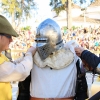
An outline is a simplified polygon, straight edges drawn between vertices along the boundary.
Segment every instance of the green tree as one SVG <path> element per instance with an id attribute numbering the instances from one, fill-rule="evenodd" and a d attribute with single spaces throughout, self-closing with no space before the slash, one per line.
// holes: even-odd
<path id="1" fill-rule="evenodd" d="M 7 15 L 10 14 L 8 15 L 12 17 L 12 23 L 14 26 L 15 22 L 14 24 L 15 20 L 15 16 L 14 18 L 15 10 L 19 12 L 21 11 L 18 7 L 18 2 L 15 1 L 17 0 L 2 0 L 1 2 L 1 6 L 3 9 L 3 13 L 6 13 Z"/>
<path id="2" fill-rule="evenodd" d="M 50 0 L 50 4 L 49 4 L 56 13 L 58 16 L 60 12 L 64 10 L 66 11 L 67 17 L 67 25 L 68 29 L 70 29 L 72 25 L 72 18 L 71 14 L 72 4 L 72 0 Z"/>
<path id="3" fill-rule="evenodd" d="M 21 18 L 22 20 L 24 16 L 26 19 L 30 17 L 31 15 L 30 16 L 31 12 L 30 14 L 31 9 L 37 9 L 37 6 L 35 2 L 33 1 L 35 0 L 1 0 L 1 2 L 0 3 L 3 10 L 3 13 L 7 13 L 5 14 L 10 15 L 8 16 L 12 18 L 12 23 L 15 27 L 15 20 L 18 20 L 18 22 L 21 22 Z"/>
<path id="4" fill-rule="evenodd" d="M 82 7 L 83 4 L 87 2 L 87 0 L 50 0 L 50 5 L 54 11 L 55 11 L 58 16 L 60 12 L 64 10 L 66 10 L 67 16 L 67 26 L 69 30 L 72 26 L 72 19 L 71 10 L 74 3 L 81 7 Z M 90 5 L 93 1 L 95 0 L 90 0 Z M 87 4 L 87 6 L 88 6 L 88 5 Z"/>
<path id="5" fill-rule="evenodd" d="M 30 11 L 34 9 L 36 12 L 37 8 L 38 10 L 36 2 L 33 0 L 22 0 L 18 3 L 20 3 L 21 13 L 22 14 L 18 13 L 17 13 L 19 16 L 20 18 L 20 14 L 24 20 L 25 18 L 26 20 L 26 21 L 32 16 L 30 15 L 34 13 L 30 13 L 32 12 Z"/>

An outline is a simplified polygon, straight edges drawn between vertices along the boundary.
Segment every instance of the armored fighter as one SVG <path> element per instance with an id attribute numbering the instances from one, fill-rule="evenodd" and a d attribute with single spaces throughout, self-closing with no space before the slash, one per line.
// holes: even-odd
<path id="1" fill-rule="evenodd" d="M 35 39 L 37 50 L 33 58 L 33 62 L 34 62 L 32 71 L 31 72 L 31 77 L 30 92 L 30 96 L 31 96 L 30 100 L 64 100 L 74 100 L 76 86 L 77 74 L 76 62 L 77 62 L 79 58 L 76 54 L 74 50 L 74 46 L 76 46 L 75 42 L 72 42 L 72 41 L 65 44 L 64 45 L 63 40 L 61 36 L 61 31 L 59 25 L 53 20 L 48 18 L 48 19 L 45 20 L 38 26 L 36 35 L 36 39 Z M 78 99 L 81 100 L 85 100 L 83 99 Z"/>

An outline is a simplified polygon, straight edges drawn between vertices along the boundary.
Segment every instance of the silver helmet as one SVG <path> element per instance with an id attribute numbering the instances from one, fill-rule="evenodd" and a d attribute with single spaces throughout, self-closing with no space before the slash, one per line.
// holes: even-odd
<path id="1" fill-rule="evenodd" d="M 36 39 L 35 40 L 37 45 L 37 49 L 41 59 L 43 60 L 47 58 L 50 54 L 53 54 L 51 53 L 57 50 L 58 50 L 63 47 L 63 41 L 61 35 L 61 31 L 59 25 L 53 20 L 51 19 L 47 19 L 45 20 L 38 26 L 36 34 Z"/>

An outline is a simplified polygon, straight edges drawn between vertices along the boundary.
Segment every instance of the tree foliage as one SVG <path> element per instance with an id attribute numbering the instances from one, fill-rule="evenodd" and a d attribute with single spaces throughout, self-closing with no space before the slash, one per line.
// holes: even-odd
<path id="1" fill-rule="evenodd" d="M 29 26 L 25 26 L 27 27 L 22 27 L 21 30 L 23 31 L 27 31 L 31 29 L 31 27 Z"/>
<path id="2" fill-rule="evenodd" d="M 16 8 L 16 11 L 21 12 L 21 9 L 18 7 L 19 3 L 15 0 L 2 0 L 1 5 L 4 11 L 5 14 L 7 12 L 11 14 L 15 12 L 15 10 Z"/>
<path id="3" fill-rule="evenodd" d="M 87 8 L 93 1 L 94 3 L 94 0 L 74 0 L 72 1 L 83 9 Z"/>
<path id="4" fill-rule="evenodd" d="M 58 16 L 60 12 L 64 10 L 66 11 L 67 15 L 67 25 L 68 29 L 72 28 L 72 19 L 71 10 L 73 6 L 74 3 L 82 8 L 84 8 L 84 9 L 91 4 L 94 0 L 51 0 L 50 5 L 52 7 L 53 11 L 55 11 Z"/>
<path id="5" fill-rule="evenodd" d="M 3 10 L 3 14 L 4 13 L 10 16 L 11 18 L 13 14 L 14 20 L 17 19 L 15 20 L 20 19 L 22 18 L 25 17 L 27 18 L 31 16 L 31 10 L 33 9 L 37 9 L 37 4 L 33 1 L 35 0 L 1 0 L 0 4 Z"/>
<path id="6" fill-rule="evenodd" d="M 66 9 L 66 3 L 65 5 L 66 1 L 67 0 L 51 0 L 50 4 L 49 4 L 52 8 L 57 14 L 58 15 L 61 11 Z"/>
<path id="7" fill-rule="evenodd" d="M 50 0 L 50 4 L 49 4 L 52 8 L 57 14 L 58 15 L 62 10 L 66 10 L 67 8 L 68 0 Z M 91 4 L 91 3 L 95 1 L 93 0 L 70 0 L 72 1 L 72 5 L 75 4 L 81 7 L 81 8 L 85 8 Z"/>

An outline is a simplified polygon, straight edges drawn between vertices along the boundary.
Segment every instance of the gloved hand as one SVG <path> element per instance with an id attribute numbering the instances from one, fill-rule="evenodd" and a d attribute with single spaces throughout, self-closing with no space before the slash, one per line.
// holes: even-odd
<path id="1" fill-rule="evenodd" d="M 84 51 L 84 48 L 82 47 L 76 47 L 74 48 L 77 55 L 78 56 L 80 57 L 82 52 Z"/>
<path id="2" fill-rule="evenodd" d="M 37 47 L 30 47 L 27 51 L 27 52 L 31 52 L 32 54 L 33 55 L 34 55 L 37 49 L 35 48 Z"/>

